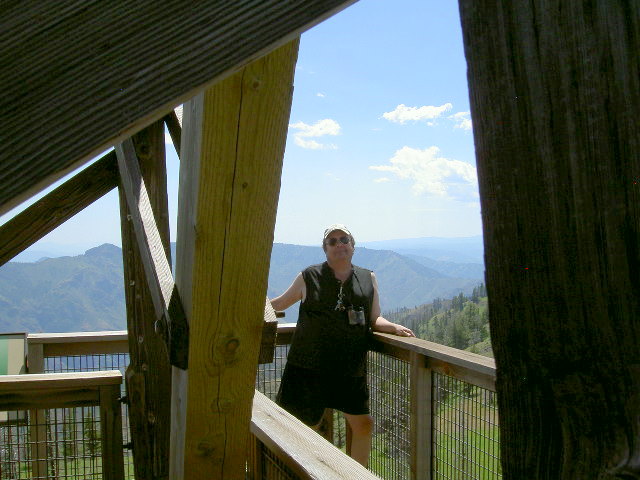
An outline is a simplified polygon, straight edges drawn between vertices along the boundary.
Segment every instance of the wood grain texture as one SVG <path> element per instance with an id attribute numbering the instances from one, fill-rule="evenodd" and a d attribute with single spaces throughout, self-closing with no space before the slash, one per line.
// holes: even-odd
<path id="1" fill-rule="evenodd" d="M 7 262 L 33 244 L 117 186 L 118 174 L 115 152 L 110 152 L 93 164 L 74 176 L 63 184 L 15 216 L 0 227 L 0 266 Z"/>
<path id="2" fill-rule="evenodd" d="M 0 139 L 3 146 L 0 162 L 0 215 L 89 159 L 162 117 L 206 87 L 297 36 L 302 32 L 350 4 L 356 0 L 206 0 L 197 2 L 174 0 L 159 3 L 154 0 L 129 1 L 115 0 L 107 4 L 97 0 L 71 0 L 62 5 L 56 0 L 7 0 L 2 3 L 0 21 L 0 83 L 3 87 L 0 105 L 3 126 Z"/>
<path id="3" fill-rule="evenodd" d="M 119 401 L 120 393 L 120 388 L 118 384 L 115 386 L 101 386 L 99 389 L 99 401 L 101 438 L 102 468 L 102 478 L 105 480 L 124 480 L 124 467 L 122 429 L 122 421 L 121 406 Z"/>
<path id="4" fill-rule="evenodd" d="M 47 464 L 46 460 L 47 455 L 46 440 L 47 439 L 45 426 L 46 420 L 45 412 L 34 408 L 29 411 L 29 417 L 36 420 L 29 427 L 29 431 L 32 441 L 30 447 L 30 452 L 32 460 L 30 464 L 32 473 L 36 477 L 43 477 L 47 475 Z M 37 374 L 44 373 L 44 349 L 42 344 L 32 344 L 27 342 L 27 371 L 31 374 Z"/>
<path id="5" fill-rule="evenodd" d="M 264 319 L 261 344 L 259 352 L 258 363 L 262 364 L 269 363 L 273 363 L 276 341 L 278 322 L 273 308 L 268 298 L 265 299 Z"/>
<path id="6" fill-rule="evenodd" d="M 138 480 L 168 478 L 169 464 L 170 414 L 171 394 L 171 370 L 167 346 L 155 330 L 155 312 L 147 284 L 145 272 L 125 196 L 121 188 L 120 194 L 122 245 L 130 361 L 126 373 L 127 394 L 129 407 L 130 438 L 134 445 L 133 450 L 135 475 Z M 165 255 L 170 265 L 170 247 L 165 154 L 164 123 L 159 120 L 132 137 L 133 142 L 153 214 Z"/>
<path id="7" fill-rule="evenodd" d="M 380 479 L 357 462 L 349 457 L 317 433 L 293 416 L 278 406 L 262 394 L 256 391 L 253 401 L 253 408 L 251 420 L 251 432 L 272 451 L 292 470 L 302 479 L 335 480 L 351 479 L 366 480 Z"/>
<path id="8" fill-rule="evenodd" d="M 427 358 L 444 362 L 452 366 L 473 370 L 479 374 L 491 376 L 495 376 L 495 362 L 492 358 L 454 348 L 417 338 L 409 337 L 401 337 L 390 334 L 375 332 L 373 337 L 376 341 L 376 350 L 380 349 L 399 358 L 410 361 L 412 352 L 418 353 Z"/>
<path id="9" fill-rule="evenodd" d="M 116 146 L 123 196 L 131 216 L 131 221 L 140 255 L 140 260 L 144 268 L 147 283 L 157 319 L 168 316 L 168 307 L 174 287 L 174 283 L 169 261 L 154 214 L 146 184 L 143 178 L 134 145 L 132 140 L 128 139 Z"/>
<path id="10" fill-rule="evenodd" d="M 48 391 L 52 391 L 58 388 L 80 388 L 119 384 L 122 382 L 122 376 L 120 372 L 116 370 L 111 370 L 107 371 L 87 372 L 53 373 L 49 373 L 22 375 L 6 375 L 0 376 L 0 390 L 3 394 L 30 390 L 43 392 Z"/>
<path id="11" fill-rule="evenodd" d="M 433 401 L 433 371 L 427 367 L 427 360 L 416 352 L 412 352 L 410 363 L 410 443 L 411 452 L 410 457 L 411 480 L 432 480 L 432 459 L 434 455 L 433 436 L 433 420 L 434 416 Z"/>
<path id="12" fill-rule="evenodd" d="M 155 329 L 163 338 L 167 346 L 171 364 L 183 369 L 187 369 L 188 326 L 179 294 L 175 286 L 169 260 L 170 246 L 163 244 L 162 236 L 168 237 L 167 212 L 159 212 L 159 218 L 163 217 L 165 231 L 161 233 L 157 224 L 145 182 L 142 176 L 133 140 L 129 139 L 116 146 L 123 198 L 128 209 L 137 244 L 140 261 L 144 269 L 146 283 L 155 314 Z"/>
<path id="13" fill-rule="evenodd" d="M 190 138 L 192 128 L 200 134 L 191 152 L 199 154 L 194 164 L 184 150 L 192 140 L 184 140 L 181 164 L 181 184 L 183 172 L 196 183 L 197 199 L 188 205 L 179 198 L 178 262 L 185 261 L 192 267 L 191 280 L 182 284 L 182 275 L 189 275 L 178 267 L 180 295 L 191 298 L 184 303 L 190 323 L 189 369 L 184 454 L 184 478 L 244 478 L 248 432 L 258 355 L 263 324 L 268 271 L 284 150 L 292 93 L 293 76 L 298 44 L 297 40 L 252 63 L 241 71 L 217 84 L 197 99 L 199 105 L 185 105 L 183 137 Z M 191 170 L 199 166 L 197 175 Z"/>
<path id="14" fill-rule="evenodd" d="M 39 364 L 38 370 L 29 369 L 30 373 L 41 373 L 44 366 L 44 358 L 52 356 L 91 355 L 125 353 L 129 351 L 127 331 L 103 331 L 101 332 L 44 333 L 40 334 L 31 334 L 27 335 L 28 349 L 28 363 L 35 368 Z"/>
<path id="15" fill-rule="evenodd" d="M 525 2 L 504 2 L 496 0 L 462 0 L 460 4 L 468 73 L 484 227 L 486 275 L 493 349 L 496 361 L 504 479 L 585 479 L 640 478 L 640 280 L 640 117 L 640 3 L 627 1 L 537 0 Z"/>
<path id="16" fill-rule="evenodd" d="M 167 115 L 162 119 L 166 125 L 168 130 L 178 157 L 180 159 L 181 147 L 181 133 L 182 129 L 180 120 L 174 110 Z"/>
<path id="17" fill-rule="evenodd" d="M 50 333 L 29 333 L 27 337 L 29 344 L 71 343 L 84 343 L 88 342 L 97 343 L 102 343 L 117 342 L 127 339 L 127 330 L 114 331 L 80 332 Z"/>

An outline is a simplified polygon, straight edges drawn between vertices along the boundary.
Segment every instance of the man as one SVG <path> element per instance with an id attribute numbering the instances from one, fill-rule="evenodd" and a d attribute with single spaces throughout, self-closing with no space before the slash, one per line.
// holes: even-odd
<path id="1" fill-rule="evenodd" d="M 351 457 L 367 467 L 374 421 L 369 414 L 369 393 L 366 375 L 366 355 L 371 330 L 410 337 L 415 336 L 410 329 L 387 320 L 381 316 L 377 281 L 373 272 L 356 266 L 351 263 L 355 248 L 355 241 L 350 231 L 343 224 L 334 224 L 325 230 L 322 247 L 326 255 L 326 262 L 308 267 L 296 277 L 291 286 L 281 295 L 271 300 L 274 310 L 283 310 L 301 300 L 297 326 L 276 400 L 278 404 L 310 426 L 316 426 L 320 421 L 326 407 L 342 411 L 352 430 Z"/>

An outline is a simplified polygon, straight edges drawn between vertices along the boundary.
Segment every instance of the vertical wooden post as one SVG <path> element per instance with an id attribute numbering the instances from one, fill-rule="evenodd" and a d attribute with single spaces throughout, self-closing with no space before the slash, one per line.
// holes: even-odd
<path id="1" fill-rule="evenodd" d="M 254 62 L 185 104 L 182 140 L 176 270 L 176 281 L 190 325 L 189 372 L 176 372 L 172 411 L 171 478 L 187 478 L 191 480 L 244 478 L 248 437 L 258 355 L 260 347 L 268 273 L 283 156 L 292 95 L 292 84 L 298 45 L 297 39 Z"/>
<path id="2" fill-rule="evenodd" d="M 325 409 L 323 416 L 318 425 L 317 432 L 330 442 L 333 443 L 334 429 L 334 409 Z"/>
<path id="3" fill-rule="evenodd" d="M 433 371 L 427 367 L 425 357 L 415 352 L 411 352 L 410 365 L 410 419 L 411 476 L 412 480 L 431 480 L 432 476 L 433 436 Z"/>
<path id="4" fill-rule="evenodd" d="M 156 315 L 151 298 L 124 191 L 120 188 L 121 229 L 130 362 L 126 372 L 126 381 L 135 475 L 137 480 L 168 478 L 169 458 L 171 370 L 166 347 L 160 336 L 154 330 Z M 164 125 L 162 121 L 158 121 L 132 137 L 144 181 L 165 253 L 170 262 L 170 246 L 165 158 Z"/>
<path id="5" fill-rule="evenodd" d="M 640 136 L 640 2 L 620 0 L 538 0 L 507 2 L 500 0 L 460 0 L 460 9 L 467 63 L 484 232 L 487 289 L 500 418 L 501 461 L 504 480 L 530 478 L 541 480 L 636 478 L 640 476 L 640 348 Z"/>
<path id="6" fill-rule="evenodd" d="M 105 480 L 124 480 L 124 462 L 123 453 L 122 430 L 121 407 L 119 400 L 120 394 L 120 385 L 100 386 L 100 421 L 102 453 L 102 478 Z"/>
<path id="7" fill-rule="evenodd" d="M 247 467 L 247 480 L 263 480 L 263 469 L 264 451 L 262 442 L 254 435 L 250 434 L 249 439 L 249 449 Z"/>
<path id="8" fill-rule="evenodd" d="M 31 409 L 29 413 L 30 425 L 29 425 L 32 444 L 31 443 L 32 474 L 34 478 L 48 478 L 47 465 L 47 453 L 46 442 L 47 438 L 46 431 L 46 416 L 44 410 Z M 27 360 L 28 370 L 29 374 L 40 373 L 44 373 L 44 348 L 42 343 L 30 343 L 29 341 L 28 346 Z"/>

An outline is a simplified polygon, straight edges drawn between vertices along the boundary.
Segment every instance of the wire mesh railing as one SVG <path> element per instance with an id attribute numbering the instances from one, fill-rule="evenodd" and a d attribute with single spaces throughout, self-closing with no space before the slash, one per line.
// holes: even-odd
<path id="1" fill-rule="evenodd" d="M 44 357 L 44 373 L 55 373 L 78 372 L 109 370 L 119 370 L 124 377 L 127 368 L 129 364 L 129 353 L 113 353 L 109 354 L 65 355 Z M 131 449 L 125 448 L 123 452 L 124 456 L 124 465 L 125 479 L 134 479 L 134 474 L 133 455 Z M 124 445 L 130 444 L 130 432 L 128 410 L 127 404 L 122 403 L 122 425 L 123 429 L 122 436 Z M 99 407 L 86 407 L 88 412 L 84 415 L 99 419 Z M 70 476 L 62 478 L 78 479 L 85 478 L 81 476 Z M 121 387 L 121 395 L 125 396 L 125 384 L 123 383 Z M 99 452 L 95 452 L 94 456 L 99 457 Z M 66 417 L 69 418 L 70 412 L 66 412 Z M 64 463 L 63 458 L 57 461 Z"/>
<path id="2" fill-rule="evenodd" d="M 370 352 L 368 359 L 368 376 L 370 392 L 370 399 L 371 415 L 375 419 L 369 468 L 375 473 L 386 480 L 401 480 L 410 478 L 410 395 L 409 366 L 408 362 L 376 352 Z"/>
<path id="3" fill-rule="evenodd" d="M 22 416 L 22 421 L 7 421 L 0 425 L 0 480 L 17 479 L 103 479 L 102 470 L 99 409 L 95 407 L 76 407 L 44 410 L 43 415 L 39 415 L 34 411 L 13 411 L 10 416 Z M 44 432 L 44 442 L 38 442 L 37 435 L 38 430 Z"/>
<path id="4" fill-rule="evenodd" d="M 31 458 L 31 449 L 33 444 L 28 426 L 29 422 L 28 412 L 24 411 L 8 411 L 4 417 L 5 417 L 0 425 L 0 479 L 4 480 L 28 478 L 33 478 L 31 465 L 29 461 Z"/>
<path id="5" fill-rule="evenodd" d="M 444 480 L 496 480 L 501 478 L 498 418 L 495 394 L 491 383 L 492 367 L 479 365 L 485 380 L 476 381 L 473 362 L 455 360 L 457 353 L 452 349 L 446 353 L 452 358 L 443 360 L 430 358 L 429 353 L 420 352 L 417 358 L 404 344 L 377 336 L 379 344 L 386 347 L 369 354 L 368 371 L 371 396 L 371 413 L 375 420 L 369 469 L 385 480 L 423 479 Z M 45 460 L 35 455 L 33 429 L 27 427 L 31 423 L 43 422 L 44 440 L 41 433 L 38 442 L 41 456 L 43 440 L 47 449 L 44 453 L 49 476 L 53 471 L 58 479 L 100 478 L 100 455 L 92 445 L 93 432 L 100 429 L 89 425 L 99 422 L 99 409 L 95 407 L 49 410 L 39 419 L 32 416 L 35 411 L 13 412 L 13 421 L 0 422 L 0 480 L 7 478 L 35 478 L 32 466 Z M 124 374 L 129 362 L 126 352 L 90 355 L 58 355 L 44 357 L 44 373 L 90 371 L 117 369 Z M 276 345 L 273 362 L 259 366 L 256 378 L 256 388 L 271 400 L 275 399 L 289 348 L 288 344 Z M 259 452 L 264 458 L 262 466 L 273 473 L 262 478 L 291 478 L 291 472 L 263 444 Z M 343 416 L 334 411 L 331 435 L 335 446 L 347 451 L 347 430 Z M 436 368 L 425 368 L 431 381 L 412 385 L 415 358 Z M 124 450 L 125 478 L 134 478 L 132 451 Z M 123 403 L 123 443 L 130 442 L 127 408 Z M 415 411 L 427 411 L 428 424 L 414 422 Z M 460 375 L 460 369 L 447 367 L 449 361 L 465 365 L 467 373 Z M 416 427 L 429 429 L 429 435 L 415 436 Z M 424 455 L 428 461 L 416 462 L 415 455 Z M 429 444 L 416 445 L 416 440 L 427 438 Z"/>
<path id="6" fill-rule="evenodd" d="M 433 443 L 434 453 L 434 480 L 484 480 L 501 478 L 498 414 L 495 393 L 469 384 L 448 376 L 436 374 L 434 385 L 434 439 Z"/>
<path id="7" fill-rule="evenodd" d="M 426 387 L 428 392 L 414 392 L 420 386 L 411 384 L 409 354 L 403 359 L 397 355 L 371 351 L 368 357 L 368 376 L 371 413 L 375 421 L 369 466 L 370 470 L 385 480 L 406 480 L 417 478 L 440 480 L 496 480 L 501 479 L 498 415 L 495 392 L 473 383 L 434 371 L 427 370 L 431 380 Z M 256 388 L 273 400 L 277 392 L 286 361 L 288 345 L 277 345 L 273 363 L 259 366 Z M 417 428 L 429 428 L 431 443 L 427 448 L 416 448 L 412 444 L 411 419 L 412 399 L 430 398 L 430 405 L 414 405 L 415 410 L 429 410 L 429 425 L 422 425 Z M 333 444 L 346 451 L 346 425 L 342 415 L 334 411 L 333 422 Z M 412 471 L 412 456 L 417 451 L 429 451 L 429 472 Z"/>
<path id="8" fill-rule="evenodd" d="M 122 480 L 122 432 L 120 406 L 118 401 L 122 376 L 120 372 L 113 371 L 30 375 L 10 375 L 0 377 L 0 459 L 0 479 L 83 479 Z"/>

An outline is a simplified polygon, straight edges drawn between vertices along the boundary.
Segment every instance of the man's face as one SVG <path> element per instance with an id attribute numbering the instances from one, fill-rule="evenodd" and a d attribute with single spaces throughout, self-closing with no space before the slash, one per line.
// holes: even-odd
<path id="1" fill-rule="evenodd" d="M 329 234 L 324 243 L 324 249 L 326 254 L 327 260 L 342 260 L 346 259 L 350 261 L 354 253 L 354 248 L 352 244 L 350 236 L 346 233 L 340 230 L 335 230 Z M 342 243 L 346 241 L 348 243 Z"/>

